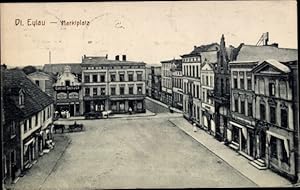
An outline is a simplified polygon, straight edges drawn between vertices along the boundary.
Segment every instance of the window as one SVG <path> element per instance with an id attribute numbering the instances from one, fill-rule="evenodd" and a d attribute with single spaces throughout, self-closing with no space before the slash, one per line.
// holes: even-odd
<path id="1" fill-rule="evenodd" d="M 137 89 L 137 94 L 141 95 L 142 93 L 142 86 L 138 86 Z"/>
<path id="2" fill-rule="evenodd" d="M 252 117 L 253 115 L 253 108 L 251 100 L 248 100 L 248 116 Z"/>
<path id="3" fill-rule="evenodd" d="M 269 83 L 269 95 L 271 96 L 275 96 L 275 84 L 273 83 Z"/>
<path id="4" fill-rule="evenodd" d="M 100 75 L 100 82 L 105 82 L 105 75 Z"/>
<path id="5" fill-rule="evenodd" d="M 45 122 L 46 116 L 45 110 L 43 110 L 43 122 Z"/>
<path id="6" fill-rule="evenodd" d="M 137 79 L 138 81 L 142 81 L 142 73 L 137 73 Z"/>
<path id="7" fill-rule="evenodd" d="M 85 94 L 86 96 L 90 96 L 90 88 L 85 88 Z"/>
<path id="8" fill-rule="evenodd" d="M 70 86 L 70 80 L 65 80 L 65 84 L 66 86 Z"/>
<path id="9" fill-rule="evenodd" d="M 93 96 L 96 96 L 97 94 L 97 88 L 93 88 Z"/>
<path id="10" fill-rule="evenodd" d="M 238 112 L 239 111 L 238 106 L 239 108 L 238 101 L 238 97 L 235 97 L 234 102 L 235 108 L 235 112 Z"/>
<path id="11" fill-rule="evenodd" d="M 209 78 L 210 77 L 206 76 L 206 84 L 208 87 L 209 83 Z"/>
<path id="12" fill-rule="evenodd" d="M 270 105 L 270 121 L 272 124 L 276 124 L 276 106 L 274 105 Z"/>
<path id="13" fill-rule="evenodd" d="M 239 113 L 244 114 L 245 114 L 245 100 L 241 100 L 241 112 Z"/>
<path id="14" fill-rule="evenodd" d="M 128 75 L 128 81 L 133 81 L 133 75 L 134 74 L 130 73 Z"/>
<path id="15" fill-rule="evenodd" d="M 193 77 L 195 77 L 195 66 L 192 66 L 193 75 L 192 73 Z"/>
<path id="16" fill-rule="evenodd" d="M 116 94 L 116 90 L 115 87 L 111 87 L 111 95 L 115 95 Z"/>
<path id="17" fill-rule="evenodd" d="M 282 154 L 281 158 L 281 162 L 285 163 L 289 165 L 289 158 L 288 158 L 286 150 L 284 145 L 284 141 L 281 139 L 279 139 L 280 144 L 281 146 Z"/>
<path id="18" fill-rule="evenodd" d="M 92 76 L 92 80 L 93 82 L 97 82 L 99 80 L 97 78 L 99 77 L 95 74 L 93 75 Z"/>
<path id="19" fill-rule="evenodd" d="M 25 120 L 24 123 L 24 131 L 25 133 L 28 129 L 27 124 L 27 120 Z"/>
<path id="20" fill-rule="evenodd" d="M 234 83 L 233 88 L 238 88 L 237 79 L 238 78 L 234 78 Z"/>
<path id="21" fill-rule="evenodd" d="M 115 74 L 111 74 L 110 76 L 111 80 L 111 82 L 115 82 L 116 81 L 116 77 Z"/>
<path id="22" fill-rule="evenodd" d="M 261 120 L 265 120 L 266 119 L 266 115 L 265 104 L 261 103 L 260 104 L 260 118 Z"/>
<path id="23" fill-rule="evenodd" d="M 263 79 L 259 79 L 259 92 L 260 94 L 264 94 L 265 86 L 265 84 Z"/>
<path id="24" fill-rule="evenodd" d="M 88 75 L 84 75 L 84 81 L 85 83 L 89 83 L 90 81 L 90 76 Z"/>
<path id="25" fill-rule="evenodd" d="M 252 82 L 251 78 L 247 78 L 247 89 L 250 90 L 252 89 Z"/>
<path id="26" fill-rule="evenodd" d="M 133 94 L 133 87 L 129 87 L 129 94 Z"/>
<path id="27" fill-rule="evenodd" d="M 199 76 L 199 70 L 198 72 L 199 69 L 197 64 L 196 69 L 196 75 L 197 79 Z"/>
<path id="28" fill-rule="evenodd" d="M 124 95 L 125 93 L 125 88 L 124 87 L 120 87 L 120 95 Z"/>
<path id="29" fill-rule="evenodd" d="M 38 124 L 38 114 L 36 114 L 35 117 L 35 126 L 39 125 Z"/>
<path id="30" fill-rule="evenodd" d="M 240 89 L 244 89 L 244 78 L 240 78 Z"/>
<path id="31" fill-rule="evenodd" d="M 286 82 L 284 81 L 280 81 L 279 85 L 280 91 L 280 97 L 282 98 L 286 98 L 287 89 L 286 86 Z"/>
<path id="32" fill-rule="evenodd" d="M 120 80 L 121 82 L 125 81 L 125 79 L 124 74 L 119 74 Z"/>
<path id="33" fill-rule="evenodd" d="M 22 106 L 24 105 L 24 96 L 23 92 L 20 92 L 19 97 L 19 105 Z"/>
<path id="34" fill-rule="evenodd" d="M 288 116 L 287 109 L 285 108 L 281 108 L 281 127 L 287 128 L 288 126 Z"/>
<path id="35" fill-rule="evenodd" d="M 10 129 L 10 133 L 12 139 L 16 134 L 16 125 L 14 121 L 13 121 L 11 126 Z"/>
<path id="36" fill-rule="evenodd" d="M 35 83 L 37 86 L 40 86 L 40 81 L 38 80 L 36 80 Z"/>
<path id="37" fill-rule="evenodd" d="M 276 138 L 272 136 L 271 135 L 270 143 L 271 153 L 270 151 L 271 157 L 272 158 L 277 160 L 277 138 Z"/>
<path id="38" fill-rule="evenodd" d="M 103 87 L 99 90 L 101 91 L 101 95 L 105 95 L 107 93 L 105 91 L 105 87 Z"/>

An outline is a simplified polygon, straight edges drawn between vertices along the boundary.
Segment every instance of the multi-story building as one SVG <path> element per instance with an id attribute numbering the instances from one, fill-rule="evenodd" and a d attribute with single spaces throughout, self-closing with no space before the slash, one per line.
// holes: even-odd
<path id="1" fill-rule="evenodd" d="M 162 102 L 170 106 L 172 106 L 172 70 L 174 62 L 174 60 L 167 60 L 165 61 L 161 61 L 162 66 L 161 69 L 161 84 L 162 82 L 161 102 Z"/>
<path id="2" fill-rule="evenodd" d="M 146 108 L 145 107 L 146 83 L 145 63 L 141 62 L 126 61 L 126 55 L 123 55 L 121 61 L 117 55 L 115 60 L 110 60 L 105 57 L 94 57 L 84 56 L 81 63 L 82 69 L 82 75 L 83 105 L 83 114 L 92 111 L 97 111 L 110 110 L 114 113 L 127 113 L 130 109 L 134 112 L 145 112 Z"/>
<path id="3" fill-rule="evenodd" d="M 214 73 L 214 79 L 215 77 L 214 84 L 214 90 L 212 96 L 215 106 L 215 119 L 214 117 L 216 129 L 215 130 L 215 136 L 217 140 L 222 141 L 226 140 L 227 125 L 230 111 L 230 85 L 229 81 L 230 79 L 229 62 L 229 58 L 231 54 L 231 51 L 232 47 L 228 48 L 226 47 L 224 35 L 222 35 L 220 43 L 220 48 L 218 54 L 218 58 L 216 67 Z"/>
<path id="4" fill-rule="evenodd" d="M 41 90 L 54 99 L 54 90 L 52 85 L 54 84 L 55 80 L 55 76 L 49 73 L 48 73 L 41 71 L 37 71 L 32 73 L 31 73 L 27 75 Z"/>
<path id="5" fill-rule="evenodd" d="M 161 65 L 159 64 L 154 64 L 149 66 L 146 68 L 148 71 L 148 75 L 147 73 L 148 78 L 147 83 L 148 88 L 148 92 L 147 95 L 152 98 L 158 100 L 160 100 L 161 96 L 161 89 L 162 91 L 161 82 Z"/>
<path id="6" fill-rule="evenodd" d="M 3 74 L 4 74 L 3 86 L 4 90 L 4 109 L 6 137 L 8 144 L 5 146 L 7 158 L 6 165 L 8 175 L 11 179 L 19 175 L 21 170 L 23 171 L 31 167 L 36 161 L 39 155 L 42 155 L 45 148 L 50 148 L 46 145 L 51 142 L 51 133 L 53 110 L 53 99 L 50 97 L 39 88 L 27 77 L 23 71 L 16 69 L 11 70 L 5 70 Z"/>
<path id="7" fill-rule="evenodd" d="M 215 136 L 216 131 L 214 117 L 215 119 L 215 109 L 214 100 L 212 96 L 214 89 L 214 76 L 215 64 L 217 60 L 217 52 L 214 52 L 214 56 L 210 56 L 213 60 L 208 61 L 208 60 L 204 61 L 203 65 L 201 67 L 201 90 L 202 94 L 201 95 L 202 103 L 201 107 L 202 117 L 202 125 L 204 129 L 214 136 Z"/>
<path id="8" fill-rule="evenodd" d="M 205 60 L 204 55 L 201 54 L 204 52 L 215 52 L 219 50 L 219 46 L 216 42 L 208 45 L 204 45 L 197 47 L 195 46 L 193 51 L 191 53 L 180 56 L 182 57 L 183 79 L 183 113 L 185 118 L 192 121 L 201 126 L 202 126 L 202 118 L 201 105 L 202 107 L 201 98 L 201 65 Z"/>
<path id="9" fill-rule="evenodd" d="M 53 84 L 54 93 L 55 105 L 55 110 L 59 112 L 60 113 L 63 111 L 68 111 L 70 114 L 70 116 L 78 116 L 83 111 L 79 111 L 83 109 L 84 108 L 80 107 L 80 102 L 82 102 L 82 100 L 81 81 L 79 81 L 77 76 L 70 71 L 72 71 L 70 66 L 65 66 L 63 73 L 58 74 L 57 79 L 55 84 Z"/>
<path id="10" fill-rule="evenodd" d="M 183 82 L 182 75 L 183 77 L 182 68 L 182 60 L 180 59 L 176 61 L 175 64 L 172 69 L 172 92 L 173 96 L 172 101 L 172 106 L 178 109 L 182 110 L 183 108 Z"/>
<path id="11" fill-rule="evenodd" d="M 299 127 L 298 123 L 294 120 L 295 116 L 296 107 L 293 101 L 299 97 L 294 97 L 297 84 L 294 84 L 296 80 L 291 69 L 297 68 L 297 50 L 293 49 L 278 48 L 278 44 L 258 46 L 254 46 L 241 44 L 232 57 L 234 59 L 230 62 L 231 80 L 231 118 L 228 126 L 227 139 L 232 147 L 236 149 L 243 155 L 252 161 L 251 164 L 260 169 L 264 169 L 268 167 L 286 176 L 291 179 L 295 179 L 297 175 L 295 160 L 297 156 L 297 151 L 293 151 L 296 146 L 295 140 L 296 134 Z"/>

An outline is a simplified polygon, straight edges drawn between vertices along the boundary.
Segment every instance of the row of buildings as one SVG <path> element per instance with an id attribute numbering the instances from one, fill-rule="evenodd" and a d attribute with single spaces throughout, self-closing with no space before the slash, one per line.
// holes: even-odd
<path id="1" fill-rule="evenodd" d="M 259 169 L 271 169 L 294 181 L 300 177 L 299 119 L 298 57 L 298 49 L 279 48 L 277 43 L 268 44 L 268 33 L 263 35 L 262 44 L 252 45 L 241 44 L 236 48 L 232 46 L 226 47 L 224 35 L 221 36 L 220 44 L 214 43 L 206 45 L 197 46 L 189 53 L 181 55 L 181 59 L 174 59 L 161 62 L 161 73 L 150 78 L 161 77 L 161 82 L 160 100 L 167 105 L 181 109 L 185 118 L 194 123 L 222 142 L 248 159 L 250 164 Z M 147 87 L 154 90 L 153 86 Z M 147 94 L 153 97 L 153 93 Z"/>
<path id="2" fill-rule="evenodd" d="M 129 112 L 138 113 L 145 112 L 146 77 L 145 63 L 139 62 L 127 61 L 124 54 L 121 61 L 117 55 L 112 61 L 107 56 L 101 57 L 83 56 L 81 63 L 59 64 L 46 64 L 42 70 L 38 70 L 27 75 L 20 69 L 7 69 L 5 65 L 1 65 L 1 110 L 3 127 L 1 127 L 3 154 L 2 161 L 3 165 L 2 176 L 2 184 L 6 184 L 9 189 L 9 184 L 14 182 L 36 163 L 39 157 L 48 152 L 53 148 L 53 122 L 56 118 L 57 114 L 66 111 L 70 112 L 70 116 L 78 116 L 86 113 L 110 110 L 114 113 L 125 113 Z"/>
<path id="3" fill-rule="evenodd" d="M 53 99 L 46 94 L 31 81 L 22 70 L 16 69 L 7 69 L 5 65 L 1 65 L 1 114 L 2 150 L 2 185 L 5 184 L 4 188 L 13 182 L 14 182 L 30 168 L 35 164 L 40 156 L 52 149 L 53 145 L 52 138 L 54 102 Z"/>

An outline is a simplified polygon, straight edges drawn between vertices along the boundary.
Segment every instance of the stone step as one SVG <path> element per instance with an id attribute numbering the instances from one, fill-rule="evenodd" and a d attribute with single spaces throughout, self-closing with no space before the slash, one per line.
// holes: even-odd
<path id="1" fill-rule="evenodd" d="M 259 162 L 265 164 L 265 160 L 264 160 L 260 158 L 256 160 Z"/>
<path id="2" fill-rule="evenodd" d="M 236 151 L 240 148 L 235 144 L 230 143 L 229 146 L 231 148 Z"/>
<path id="3" fill-rule="evenodd" d="M 251 164 L 251 165 L 260 170 L 265 170 L 268 168 L 266 166 L 262 166 L 258 165 L 255 161 L 248 162 Z"/>
<path id="4" fill-rule="evenodd" d="M 254 162 L 258 165 L 262 167 L 265 167 L 266 166 L 265 163 L 263 163 L 257 160 L 254 160 Z"/>

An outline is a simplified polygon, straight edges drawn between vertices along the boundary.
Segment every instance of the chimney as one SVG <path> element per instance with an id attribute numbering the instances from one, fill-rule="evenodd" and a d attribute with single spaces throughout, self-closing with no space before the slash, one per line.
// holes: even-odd
<path id="1" fill-rule="evenodd" d="M 272 46 L 278 48 L 278 43 L 273 43 L 269 46 Z"/>
<path id="2" fill-rule="evenodd" d="M 194 51 L 197 47 L 198 46 L 194 46 Z"/>
<path id="3" fill-rule="evenodd" d="M 106 54 L 105 58 L 108 59 L 108 54 Z"/>
<path id="4" fill-rule="evenodd" d="M 115 58 L 115 60 L 119 61 L 119 55 L 116 55 Z"/>
<path id="5" fill-rule="evenodd" d="M 122 55 L 122 61 L 126 61 L 126 55 Z"/>

